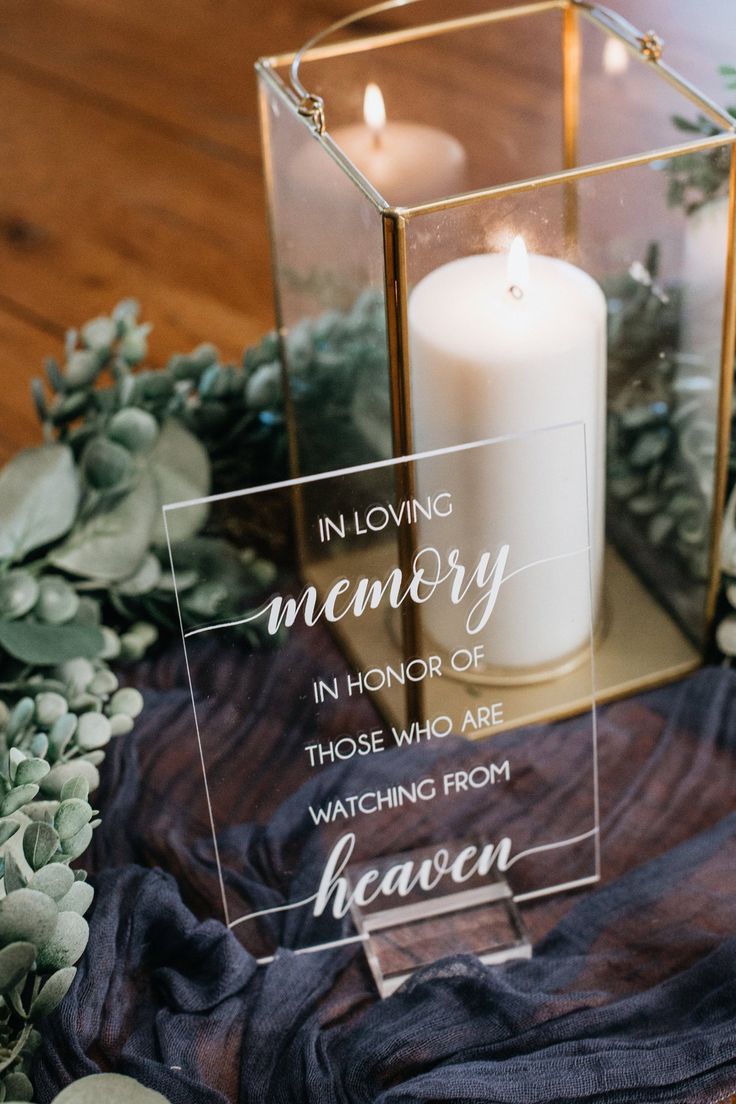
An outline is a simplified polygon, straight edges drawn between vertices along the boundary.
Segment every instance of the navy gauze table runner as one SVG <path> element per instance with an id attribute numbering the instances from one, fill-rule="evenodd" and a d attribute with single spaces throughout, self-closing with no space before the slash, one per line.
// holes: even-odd
<path id="1" fill-rule="evenodd" d="M 599 744 L 604 877 L 600 887 L 533 902 L 524 913 L 536 945 L 533 959 L 490 969 L 459 955 L 420 971 L 402 991 L 380 1002 L 359 946 L 299 956 L 284 950 L 270 966 L 260 967 L 219 920 L 219 899 L 181 648 L 173 647 L 159 659 L 136 668 L 134 682 L 145 690 L 146 708 L 133 734 L 112 744 L 97 802 L 104 815 L 90 854 L 96 893 L 89 944 L 70 994 L 45 1025 L 34 1074 L 42 1104 L 73 1079 L 105 1069 L 130 1074 L 178 1104 L 414 1104 L 438 1101 L 493 1104 L 566 1104 L 570 1102 L 713 1104 L 729 1101 L 736 1085 L 736 672 L 707 668 L 677 684 L 599 709 Z M 206 646 L 195 659 L 212 673 L 211 710 L 237 708 L 237 687 L 259 676 L 257 656 L 247 663 Z M 278 862 L 250 825 L 225 832 L 221 841 L 226 877 L 237 888 L 243 849 Z M 254 760 L 251 776 L 234 778 L 231 785 L 268 787 L 283 745 L 283 769 L 288 771 L 288 742 L 273 724 L 271 756 Z M 259 732 L 268 732 L 268 716 L 261 716 Z"/>

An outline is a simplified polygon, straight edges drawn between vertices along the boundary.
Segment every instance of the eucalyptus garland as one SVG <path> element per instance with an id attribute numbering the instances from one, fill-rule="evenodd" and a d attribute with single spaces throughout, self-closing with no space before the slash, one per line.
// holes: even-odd
<path id="1" fill-rule="evenodd" d="M 0 473 L 0 941 L 0 1104 L 33 1099 L 29 1064 L 40 1039 L 35 1024 L 56 1007 L 70 987 L 89 935 L 85 917 L 94 897 L 84 871 L 69 866 L 86 851 L 99 820 L 91 802 L 109 741 L 130 733 L 144 702 L 138 690 L 122 685 L 110 667 L 141 659 L 159 636 L 202 620 L 241 616 L 258 604 L 275 573 L 270 561 L 208 525 L 207 509 L 181 511 L 169 519 L 169 536 L 177 564 L 178 611 L 161 508 L 165 502 L 205 497 L 215 485 L 218 490 L 281 479 L 287 475 L 287 449 L 278 344 L 274 333 L 246 352 L 240 365 L 224 364 L 214 346 L 203 344 L 154 371 L 144 366 L 150 324 L 140 322 L 138 303 L 126 299 L 111 313 L 68 333 L 63 361 L 48 360 L 45 380 L 34 380 L 32 391 L 45 443 L 19 453 Z M 290 339 L 294 399 L 317 447 L 310 462 L 320 465 L 326 450 L 337 447 L 347 464 L 354 437 L 348 427 L 359 381 L 385 365 L 383 308 L 375 295 L 365 295 L 346 313 L 331 312 L 296 327 Z M 105 1088 L 95 1076 L 65 1090 L 60 1099 L 88 1101 Z M 254 519 L 254 536 L 268 535 L 268 552 L 280 553 L 272 518 Z M 243 627 L 246 644 L 267 646 L 257 627 Z M 131 1101 L 147 1091 L 131 1082 Z"/>
<path id="2" fill-rule="evenodd" d="M 39 1039 L 35 1024 L 56 1006 L 68 990 L 89 935 L 85 916 L 94 896 L 84 872 L 69 866 L 86 851 L 99 820 L 91 801 L 109 740 L 129 733 L 144 703 L 138 690 L 120 685 L 109 664 L 140 659 L 162 631 L 178 627 L 173 583 L 161 515 L 162 502 L 207 495 L 214 476 L 247 482 L 256 468 L 269 479 L 284 473 L 285 447 L 275 338 L 271 335 L 238 366 L 224 365 L 211 345 L 171 359 L 160 372 L 143 368 L 150 326 L 138 322 L 138 304 L 128 301 L 67 336 L 64 362 L 48 361 L 45 381 L 32 385 L 46 443 L 18 454 L 0 474 L 0 874 L 0 1101 L 31 1101 L 30 1062 Z M 178 560 L 188 567 L 180 582 L 183 621 L 251 608 L 273 575 L 272 566 L 251 551 L 240 552 L 220 534 L 202 534 L 206 513 L 190 511 L 170 529 Z M 260 643 L 256 630 L 249 629 L 250 642 Z"/>
<path id="3" fill-rule="evenodd" d="M 609 308 L 609 402 L 607 436 L 607 483 L 610 500 L 609 514 L 615 532 L 623 515 L 627 534 L 635 533 L 641 545 L 673 560 L 693 583 L 704 583 L 709 578 L 710 552 L 709 546 L 713 467 L 716 448 L 716 429 L 698 397 L 710 383 L 699 368 L 679 352 L 680 293 L 678 288 L 659 285 L 659 249 L 652 244 L 644 261 L 634 263 L 624 277 L 609 282 L 606 288 Z"/>
<path id="4" fill-rule="evenodd" d="M 162 632 L 178 631 L 178 614 L 161 507 L 166 502 L 204 497 L 212 490 L 276 480 L 287 474 L 287 451 L 277 338 L 273 334 L 245 353 L 241 365 L 222 364 L 215 347 L 205 344 L 153 371 L 145 367 L 149 326 L 139 321 L 137 304 L 129 300 L 67 335 L 64 362 L 48 361 L 45 381 L 34 381 L 33 392 L 45 443 L 17 455 L 0 473 L 0 1037 L 0 1104 L 32 1100 L 31 1061 L 40 1040 L 36 1024 L 56 1007 L 69 989 L 88 939 L 87 912 L 95 896 L 84 872 L 70 866 L 84 854 L 100 821 L 92 802 L 108 742 L 131 732 L 144 703 L 139 690 L 121 685 L 111 666 L 141 659 Z M 360 457 L 353 457 L 356 393 L 370 400 L 370 380 L 385 379 L 385 331 L 381 297 L 366 293 L 347 313 L 330 312 L 296 327 L 291 336 L 292 394 L 315 449 L 307 462 L 325 467 L 328 454 L 347 464 L 384 445 L 371 440 L 375 426 L 364 426 Z M 178 511 L 168 525 L 176 561 L 180 612 L 184 625 L 243 614 L 257 604 L 273 577 L 273 566 L 254 551 L 208 528 L 207 511 Z M 69 1085 L 58 1100 L 88 1104 L 126 1081 L 113 1074 Z M 164 1099 L 130 1082 L 130 1102 Z M 264 646 L 257 629 L 245 626 L 246 642 Z"/>

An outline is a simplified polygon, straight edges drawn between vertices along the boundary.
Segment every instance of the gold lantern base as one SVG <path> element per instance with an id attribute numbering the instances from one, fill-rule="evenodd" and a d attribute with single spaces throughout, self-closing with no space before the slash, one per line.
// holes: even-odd
<path id="1" fill-rule="evenodd" d="M 497 702 L 502 706 L 504 720 L 492 726 L 474 728 L 467 738 L 476 739 L 519 726 L 549 722 L 589 711 L 593 703 L 602 704 L 681 678 L 701 666 L 702 655 L 692 643 L 610 544 L 606 549 L 605 578 L 608 613 L 605 630 L 595 646 L 595 688 L 591 693 L 591 664 L 583 662 L 555 677 L 515 686 L 498 682 Z M 332 627 L 344 652 L 357 671 L 400 667 L 406 658 L 394 633 L 390 630 L 381 611 L 367 612 L 359 621 L 347 619 Z M 484 702 L 491 702 L 493 685 L 483 673 L 475 680 L 461 681 L 455 677 L 428 678 L 415 686 L 417 715 L 408 719 L 424 721 L 441 715 L 452 717 L 458 732 L 460 722 L 467 712 L 478 709 L 478 688 L 482 685 Z M 306 581 L 325 592 L 337 574 L 351 577 L 355 572 L 355 554 L 348 554 L 308 565 Z M 372 697 L 388 724 L 406 725 L 406 686 L 394 684 L 373 692 Z M 375 565 L 378 574 L 391 568 L 391 554 L 387 548 L 385 565 L 380 564 L 376 553 Z"/>
<path id="2" fill-rule="evenodd" d="M 482 666 L 471 672 L 448 672 L 448 677 L 478 687 L 519 687 L 557 680 L 572 673 L 579 668 L 590 664 L 590 643 L 586 642 L 581 646 L 550 663 L 521 668 Z M 609 603 L 604 595 L 603 608 L 594 633 L 594 642 L 597 649 L 608 630 L 610 620 Z M 431 646 L 445 655 L 444 649 L 430 639 Z"/>

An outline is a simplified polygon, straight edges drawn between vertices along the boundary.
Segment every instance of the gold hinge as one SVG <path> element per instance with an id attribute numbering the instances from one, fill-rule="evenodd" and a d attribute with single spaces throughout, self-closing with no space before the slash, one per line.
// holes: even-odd
<path id="1" fill-rule="evenodd" d="M 642 32 L 627 20 L 616 12 L 608 8 L 583 0 L 571 0 L 574 6 L 585 10 L 595 17 L 596 21 L 639 52 L 642 57 L 649 61 L 658 62 L 662 56 L 664 45 L 662 38 L 653 30 Z"/>

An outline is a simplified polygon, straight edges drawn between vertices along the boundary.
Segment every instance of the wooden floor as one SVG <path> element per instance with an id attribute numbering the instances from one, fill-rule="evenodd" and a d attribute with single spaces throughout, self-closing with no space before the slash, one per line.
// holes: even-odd
<path id="1" fill-rule="evenodd" d="M 155 327 L 151 354 L 155 363 L 206 338 L 234 358 L 273 323 L 253 66 L 258 55 L 295 48 L 319 28 L 359 6 L 359 0 L 39 0 L 2 0 L 0 7 L 0 415 L 0 460 L 38 436 L 27 387 L 46 355 L 59 351 L 64 330 L 108 309 L 123 296 L 136 295 Z M 729 0 L 612 0 L 613 5 L 642 27 L 652 25 L 667 39 L 669 59 L 712 93 L 720 95 L 716 64 L 736 61 L 736 4 Z M 512 61 L 500 79 L 513 79 Z"/>

